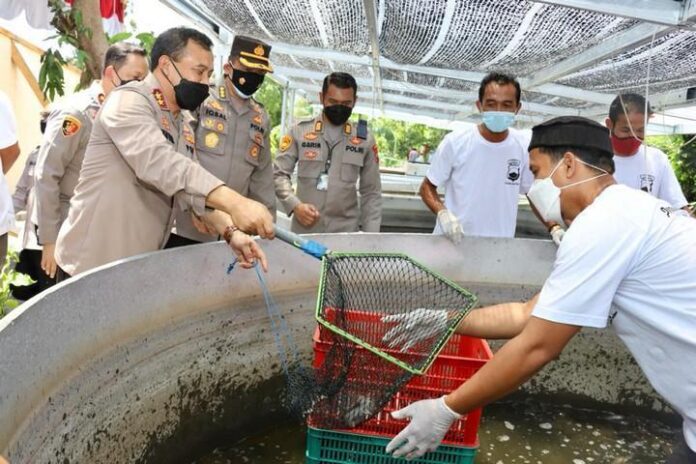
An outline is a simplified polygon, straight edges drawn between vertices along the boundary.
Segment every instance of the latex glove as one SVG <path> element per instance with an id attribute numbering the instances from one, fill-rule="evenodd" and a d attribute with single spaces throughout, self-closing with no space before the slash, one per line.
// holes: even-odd
<path id="1" fill-rule="evenodd" d="M 383 336 L 382 341 L 387 344 L 389 348 L 394 348 L 403 345 L 399 350 L 402 352 L 406 351 L 419 342 L 443 332 L 447 328 L 448 315 L 445 310 L 432 310 L 424 308 L 419 308 L 411 312 L 385 316 L 380 319 L 384 323 L 397 323 Z"/>
<path id="2" fill-rule="evenodd" d="M 443 232 L 453 243 L 458 244 L 461 240 L 463 235 L 463 231 L 460 223 L 455 215 L 447 209 L 442 209 L 437 215 L 437 219 Z"/>
<path id="3" fill-rule="evenodd" d="M 559 226 L 557 225 L 550 230 L 550 234 L 553 241 L 557 246 L 560 246 L 560 244 L 565 234 L 565 230 Z"/>
<path id="4" fill-rule="evenodd" d="M 404 457 L 408 460 L 420 457 L 427 453 L 435 450 L 440 444 L 453 422 L 462 416 L 450 409 L 445 403 L 444 396 L 437 399 L 428 399 L 415 402 L 400 410 L 392 412 L 392 417 L 399 419 L 410 418 L 410 422 L 394 439 L 390 441 L 386 448 L 386 453 L 393 453 L 394 457 Z"/>

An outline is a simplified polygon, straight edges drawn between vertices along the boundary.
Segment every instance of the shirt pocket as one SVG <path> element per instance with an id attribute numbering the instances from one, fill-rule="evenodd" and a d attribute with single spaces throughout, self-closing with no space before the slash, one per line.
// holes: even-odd
<path id="1" fill-rule="evenodd" d="M 364 164 L 364 154 L 358 153 L 345 153 L 342 158 L 341 170 L 340 175 L 342 181 L 353 184 L 357 181 L 360 173 L 360 171 Z"/>
<path id="2" fill-rule="evenodd" d="M 314 160 L 300 159 L 298 162 L 298 178 L 311 178 L 318 179 L 321 173 L 324 168 L 324 164 L 323 160 Z"/>

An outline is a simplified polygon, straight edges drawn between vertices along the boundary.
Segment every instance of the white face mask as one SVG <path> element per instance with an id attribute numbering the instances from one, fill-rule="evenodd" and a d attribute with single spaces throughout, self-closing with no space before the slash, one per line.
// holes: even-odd
<path id="1" fill-rule="evenodd" d="M 562 215 L 560 199 L 561 190 L 587 182 L 609 174 L 608 172 L 591 164 L 585 162 L 576 157 L 577 161 L 594 168 L 602 171 L 602 174 L 561 187 L 557 187 L 553 182 L 552 177 L 555 172 L 561 164 L 563 160 L 559 160 L 549 176 L 543 179 L 536 179 L 533 183 L 527 195 L 529 199 L 537 210 L 545 222 L 553 222 L 561 225 L 565 225 Z"/>

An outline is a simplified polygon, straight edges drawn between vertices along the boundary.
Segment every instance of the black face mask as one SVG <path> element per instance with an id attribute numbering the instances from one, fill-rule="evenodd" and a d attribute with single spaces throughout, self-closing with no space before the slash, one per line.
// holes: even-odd
<path id="1" fill-rule="evenodd" d="M 127 84 L 134 81 L 140 81 L 140 79 L 130 79 L 126 80 L 122 79 L 114 67 L 114 72 L 119 79 L 120 83 L 120 84 L 117 85 L 112 81 L 115 87 L 119 87 Z"/>
<path id="2" fill-rule="evenodd" d="M 326 116 L 330 122 L 334 125 L 342 125 L 348 120 L 352 113 L 352 108 L 345 105 L 338 104 L 336 105 L 328 106 L 324 107 L 323 111 Z"/>
<path id="3" fill-rule="evenodd" d="M 172 60 L 173 67 L 179 75 L 181 79 L 177 85 L 173 85 L 176 101 L 178 106 L 183 109 L 193 111 L 197 109 L 205 100 L 209 95 L 209 89 L 208 85 L 191 81 L 183 77 Z M 171 80 L 165 75 L 166 79 L 171 83 Z"/>
<path id="4" fill-rule="evenodd" d="M 232 75 L 228 77 L 237 91 L 240 97 L 245 98 L 249 98 L 261 87 L 266 75 L 257 73 L 235 69 L 233 68 Z"/>

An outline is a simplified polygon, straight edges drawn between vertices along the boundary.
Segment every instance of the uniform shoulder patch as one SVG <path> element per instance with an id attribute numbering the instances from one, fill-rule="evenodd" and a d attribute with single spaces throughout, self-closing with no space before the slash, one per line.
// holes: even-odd
<path id="1" fill-rule="evenodd" d="M 293 138 L 289 134 L 285 134 L 281 139 L 279 143 L 279 148 L 281 152 L 285 152 L 289 149 L 293 142 Z"/>
<path id="2" fill-rule="evenodd" d="M 62 132 L 65 137 L 69 137 L 74 135 L 79 132 L 82 124 L 79 119 L 73 116 L 65 116 L 62 125 Z"/>
<path id="3" fill-rule="evenodd" d="M 379 163 L 379 152 L 377 144 L 375 143 L 372 148 L 374 158 L 377 163 Z"/>
<path id="4" fill-rule="evenodd" d="M 222 104 L 217 100 L 213 98 L 208 98 L 210 99 L 206 100 L 205 104 L 213 109 L 221 112 L 224 110 Z"/>

